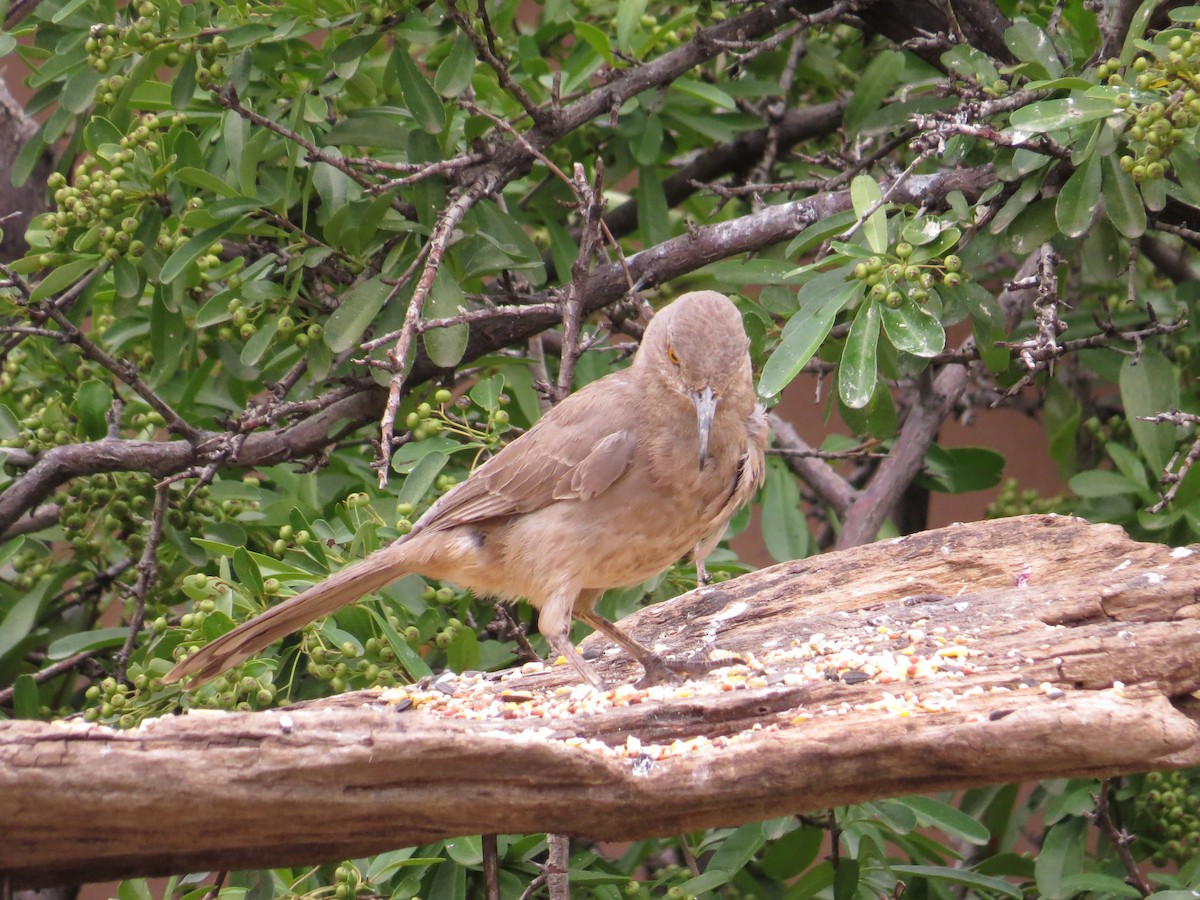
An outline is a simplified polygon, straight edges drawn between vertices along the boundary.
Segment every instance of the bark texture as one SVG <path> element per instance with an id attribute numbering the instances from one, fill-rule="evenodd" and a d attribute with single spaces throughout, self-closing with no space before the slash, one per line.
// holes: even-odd
<path id="1" fill-rule="evenodd" d="M 952 527 L 779 565 L 641 611 L 621 623 L 638 639 L 678 652 L 711 643 L 763 662 L 762 672 L 706 695 L 718 673 L 687 691 L 602 710 L 549 718 L 554 689 L 572 682 L 565 666 L 482 688 L 510 692 L 500 715 L 477 721 L 449 716 L 451 707 L 387 702 L 369 691 L 267 713 L 198 714 L 160 719 L 128 733 L 73 723 L 0 722 L 0 869 L 15 887 L 175 872 L 265 867 L 350 858 L 464 833 L 548 831 L 604 839 L 631 839 L 749 821 L 886 796 L 1028 779 L 1113 774 L 1200 764 L 1200 655 L 1194 651 L 1200 618 L 1200 553 L 1131 541 L 1120 529 L 1067 518 L 1032 516 Z M 800 678 L 771 655 L 790 649 L 799 659 L 822 643 L 864 650 L 866 665 Z M 617 684 L 636 669 L 599 636 L 584 642 L 597 669 Z M 870 662 L 890 655 L 937 668 L 892 684 Z"/>

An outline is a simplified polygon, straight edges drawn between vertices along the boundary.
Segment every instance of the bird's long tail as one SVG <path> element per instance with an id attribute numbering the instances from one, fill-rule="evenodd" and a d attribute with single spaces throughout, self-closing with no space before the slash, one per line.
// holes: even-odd
<path id="1" fill-rule="evenodd" d="M 286 635 L 321 617 L 342 607 L 408 573 L 407 569 L 384 557 L 388 555 L 402 556 L 402 544 L 393 544 L 346 568 L 223 635 L 180 662 L 162 678 L 165 683 L 175 682 L 186 676 L 194 676 L 193 687 L 212 679 L 227 669 Z"/>

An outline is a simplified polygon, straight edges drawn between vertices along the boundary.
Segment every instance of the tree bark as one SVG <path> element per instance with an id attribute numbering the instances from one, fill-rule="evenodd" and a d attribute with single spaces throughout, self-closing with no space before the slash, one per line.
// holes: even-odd
<path id="1" fill-rule="evenodd" d="M 19 104 L 11 94 L 5 82 L 0 77 L 0 233 L 0 262 L 10 262 L 22 256 L 28 248 L 23 236 L 32 218 L 48 209 L 45 186 L 46 180 L 54 168 L 49 152 L 42 155 L 28 180 L 20 188 L 12 184 L 13 164 L 23 145 L 37 131 L 37 123 L 25 116 Z"/>
<path id="2" fill-rule="evenodd" d="M 629 634 L 674 653 L 714 644 L 759 666 L 643 693 L 622 687 L 608 706 L 574 686 L 565 666 L 453 682 L 388 697 L 369 691 L 262 713 L 200 713 L 163 718 L 126 733 L 82 723 L 0 722 L 0 869 L 15 887 L 189 871 L 271 867 L 351 858 L 465 833 L 552 832 L 597 839 L 634 839 L 739 823 L 881 797 L 1031 779 L 1108 775 L 1200 764 L 1200 656 L 1195 650 L 1200 613 L 1200 553 L 1131 541 L 1119 528 L 1052 516 L 1033 516 L 956 526 L 779 565 L 642 610 L 622 621 Z M 617 685 L 635 676 L 635 665 L 597 635 L 583 642 L 599 670 Z"/>

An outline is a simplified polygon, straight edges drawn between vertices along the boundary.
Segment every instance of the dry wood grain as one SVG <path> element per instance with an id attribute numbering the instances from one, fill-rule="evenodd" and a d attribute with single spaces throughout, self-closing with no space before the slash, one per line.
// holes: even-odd
<path id="1" fill-rule="evenodd" d="M 1200 764 L 1200 655 L 1195 651 L 1200 623 L 1200 554 L 1130 541 L 1120 529 L 1064 518 L 1034 516 L 957 526 L 778 566 L 700 590 L 622 620 L 638 639 L 679 651 L 709 642 L 763 662 L 774 652 L 825 640 L 945 661 L 938 674 L 889 685 L 865 670 L 796 681 L 767 664 L 752 685 L 711 696 L 677 696 L 565 718 L 538 718 L 539 699 L 571 679 L 562 669 L 519 677 L 502 685 L 533 698 L 507 707 L 513 717 L 467 722 L 361 692 L 285 710 L 243 714 L 210 713 L 160 719 L 128 733 L 74 723 L 0 722 L 0 869 L 18 886 L 186 871 L 276 866 L 348 858 L 466 833 L 560 832 L 594 838 L 629 839 L 737 823 L 879 797 L 1017 780 L 1119 773 Z M 616 683 L 633 675 L 635 667 L 594 636 L 584 643 L 600 670 Z M 652 753 L 680 739 L 698 748 Z M 962 648 L 960 669 L 944 657 L 948 648 Z"/>

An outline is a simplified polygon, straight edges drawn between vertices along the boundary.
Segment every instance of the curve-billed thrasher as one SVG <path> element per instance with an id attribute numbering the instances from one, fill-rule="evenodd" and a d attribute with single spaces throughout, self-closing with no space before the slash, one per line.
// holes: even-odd
<path id="1" fill-rule="evenodd" d="M 739 313 L 726 296 L 709 290 L 684 294 L 653 317 L 631 366 L 596 381 L 570 396 L 429 508 L 407 535 L 226 634 L 177 664 L 163 679 L 169 683 L 190 674 L 206 680 L 285 635 L 411 572 L 471 588 L 479 595 L 526 599 L 539 610 L 538 627 L 556 653 L 565 657 L 589 684 L 602 686 L 569 641 L 572 616 L 596 628 L 627 650 L 644 667 L 643 683 L 653 683 L 672 671 L 689 671 L 687 663 L 663 660 L 592 610 L 604 589 L 634 585 L 658 574 L 690 550 L 701 562 L 720 538 L 729 519 L 763 481 L 767 425 L 754 395 L 747 339 Z"/>

